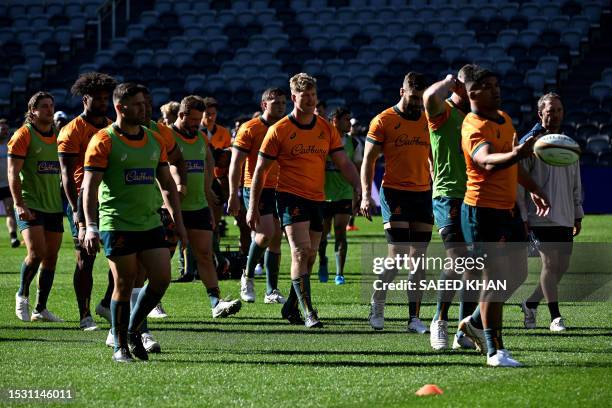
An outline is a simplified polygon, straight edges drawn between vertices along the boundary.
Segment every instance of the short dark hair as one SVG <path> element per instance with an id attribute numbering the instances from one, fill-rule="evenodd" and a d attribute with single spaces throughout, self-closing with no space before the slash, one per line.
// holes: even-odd
<path id="1" fill-rule="evenodd" d="M 283 90 L 279 88 L 267 88 L 262 94 L 261 101 L 263 102 L 279 96 L 286 96 L 286 92 Z"/>
<path id="2" fill-rule="evenodd" d="M 127 83 L 122 83 L 116 86 L 113 92 L 113 104 L 124 101 L 126 98 L 130 98 L 140 93 L 146 94 L 148 92 L 146 88 L 141 85 L 134 83 L 129 82 Z"/>
<path id="3" fill-rule="evenodd" d="M 205 108 L 206 109 L 212 107 L 218 108 L 218 103 L 216 99 L 212 97 L 205 97 L 203 100 L 203 101 Z"/>
<path id="4" fill-rule="evenodd" d="M 405 76 L 403 81 L 403 85 L 402 85 L 405 90 L 422 91 L 427 88 L 427 82 L 425 77 L 423 74 L 415 72 L 408 72 Z"/>
<path id="5" fill-rule="evenodd" d="M 551 92 L 540 97 L 537 103 L 538 112 L 542 112 L 546 103 L 552 100 L 557 100 L 562 103 L 561 98 L 557 93 Z"/>
<path id="6" fill-rule="evenodd" d="M 497 75 L 492 71 L 488 69 L 475 64 L 470 64 L 462 68 L 462 72 L 464 76 L 464 83 L 468 91 L 481 82 L 485 79 L 491 77 L 496 77 Z"/>
<path id="7" fill-rule="evenodd" d="M 194 95 L 190 95 L 185 97 L 181 101 L 179 111 L 184 113 L 189 114 L 191 110 L 195 110 L 199 111 L 204 112 L 206 108 L 204 100 L 200 96 Z"/>
<path id="8" fill-rule="evenodd" d="M 106 74 L 97 72 L 88 72 L 80 75 L 71 88 L 71 93 L 76 96 L 92 95 L 98 92 L 105 91 L 111 94 L 117 85 L 117 81 L 112 77 Z"/>
<path id="9" fill-rule="evenodd" d="M 28 103 L 28 109 L 25 115 L 25 123 L 32 123 L 33 119 L 34 119 L 33 110 L 37 108 L 39 103 L 43 99 L 51 99 L 54 103 L 54 97 L 50 93 L 43 91 L 39 91 L 33 95 L 30 99 Z"/>
<path id="10" fill-rule="evenodd" d="M 351 115 L 351 111 L 347 107 L 341 106 L 343 107 L 338 107 L 335 109 L 331 115 L 331 118 L 336 120 L 346 115 Z"/>

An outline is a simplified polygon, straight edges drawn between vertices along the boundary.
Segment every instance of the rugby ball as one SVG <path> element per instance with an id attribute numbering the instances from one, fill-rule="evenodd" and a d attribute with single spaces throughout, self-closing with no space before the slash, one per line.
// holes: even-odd
<path id="1" fill-rule="evenodd" d="M 539 159 L 548 164 L 554 166 L 567 166 L 572 164 L 579 160 L 581 151 L 579 145 L 572 139 L 566 135 L 558 134 L 549 134 L 541 137 L 534 143 L 534 153 Z"/>

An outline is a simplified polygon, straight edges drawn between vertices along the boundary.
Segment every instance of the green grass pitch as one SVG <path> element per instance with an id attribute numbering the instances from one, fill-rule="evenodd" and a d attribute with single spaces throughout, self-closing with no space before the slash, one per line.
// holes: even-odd
<path id="1" fill-rule="evenodd" d="M 517 369 L 494 369 L 485 367 L 485 359 L 474 352 L 435 352 L 430 349 L 428 336 L 405 333 L 407 306 L 388 306 L 384 332 L 373 332 L 367 323 L 368 306 L 360 300 L 360 243 L 385 242 L 380 219 L 370 223 L 360 217 L 357 223 L 361 231 L 349 233 L 349 257 L 347 263 L 347 284 L 339 287 L 332 283 L 313 282 L 313 299 L 326 328 L 312 331 L 289 325 L 280 319 L 279 306 L 263 304 L 264 278 L 256 278 L 257 302 L 245 305 L 236 317 L 213 321 L 205 291 L 200 282 L 171 285 L 162 302 L 171 317 L 163 320 L 149 320 L 151 329 L 163 348 L 163 354 L 152 355 L 150 362 L 119 366 L 111 362 L 111 350 L 103 345 L 109 325 L 100 318 L 95 318 L 103 330 L 85 333 L 78 329 L 78 313 L 72 283 L 74 259 L 69 232 L 65 235 L 54 286 L 49 301 L 49 309 L 67 320 L 62 324 L 21 323 L 14 315 L 14 295 L 18 287 L 20 264 L 25 254 L 25 248 L 10 249 L 4 225 L 0 230 L 0 385 L 4 396 L 9 388 L 72 389 L 75 397 L 69 406 L 177 406 L 282 406 L 389 407 L 429 405 L 455 407 L 462 406 L 610 406 L 612 402 L 610 379 L 612 367 L 612 314 L 608 303 L 562 303 L 561 308 L 570 330 L 563 334 L 550 334 L 547 329 L 548 313 L 545 307 L 540 308 L 539 329 L 528 331 L 522 330 L 522 315 L 516 304 L 507 305 L 505 311 L 505 344 L 526 367 Z M 612 216 L 587 216 L 579 241 L 612 242 Z M 105 290 L 107 262 L 101 255 L 96 263 L 92 307 L 96 305 Z M 426 383 L 438 384 L 444 391 L 443 396 L 415 397 L 414 392 Z M 285 295 L 289 284 L 287 247 L 284 243 L 280 287 Z M 222 295 L 239 296 L 239 281 L 222 281 Z M 434 305 L 424 305 L 421 315 L 426 323 L 433 315 Z M 457 306 L 452 306 L 450 313 L 453 334 L 456 327 Z M 333 245 L 329 245 L 328 253 L 333 274 Z M 229 242 L 236 242 L 236 229 L 231 227 Z M 12 404 L 5 398 L 0 405 Z"/>

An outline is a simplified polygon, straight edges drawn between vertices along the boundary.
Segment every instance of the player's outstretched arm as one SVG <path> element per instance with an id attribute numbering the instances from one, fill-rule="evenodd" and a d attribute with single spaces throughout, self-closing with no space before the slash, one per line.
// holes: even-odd
<path id="1" fill-rule="evenodd" d="M 449 94 L 457 85 L 457 80 L 454 75 L 448 74 L 444 80 L 438 81 L 425 90 L 423 97 L 424 106 L 428 116 L 431 118 L 435 117 L 443 113 L 445 108 L 444 104 L 445 99 L 449 96 Z"/>
<path id="2" fill-rule="evenodd" d="M 260 154 L 255 168 L 252 180 L 249 204 L 247 211 L 246 219 L 247 223 L 252 230 L 254 230 L 259 221 L 259 203 L 265 180 L 265 176 L 269 169 L 273 165 L 273 160 L 264 157 Z"/>
<path id="3" fill-rule="evenodd" d="M 105 173 L 99 171 L 85 170 L 82 186 L 83 194 L 83 204 L 85 216 L 86 228 L 86 232 L 83 241 L 83 246 L 90 255 L 93 255 L 97 253 L 99 249 L 99 236 L 97 216 L 98 202 L 98 189 Z"/>
<path id="4" fill-rule="evenodd" d="M 362 162 L 360 178 L 362 192 L 361 207 L 360 205 L 361 214 L 371 221 L 371 215 L 375 204 L 372 198 L 372 186 L 374 174 L 375 163 L 382 150 L 381 146 L 375 144 L 368 141 L 366 141 L 364 149 L 364 157 Z"/>
<path id="5" fill-rule="evenodd" d="M 157 168 L 156 175 L 164 201 L 174 221 L 178 237 L 181 242 L 181 249 L 186 248 L 188 243 L 187 234 L 183 223 L 179 195 L 167 165 L 161 165 Z"/>
<path id="6" fill-rule="evenodd" d="M 242 172 L 243 165 L 247 157 L 247 153 L 233 146 L 232 151 L 232 156 L 229 169 L 229 188 L 228 211 L 231 215 L 236 216 L 239 214 L 240 208 L 240 204 L 238 195 L 238 191 L 240 186 L 240 179 Z"/>
<path id="7" fill-rule="evenodd" d="M 513 149 L 511 151 L 503 153 L 495 153 L 491 144 L 485 143 L 478 147 L 472 158 L 478 166 L 488 171 L 493 171 L 507 168 L 521 160 L 530 156 L 533 152 L 533 146 L 536 140 L 536 137 L 530 137 L 521 144 L 516 144 L 516 135 Z"/>

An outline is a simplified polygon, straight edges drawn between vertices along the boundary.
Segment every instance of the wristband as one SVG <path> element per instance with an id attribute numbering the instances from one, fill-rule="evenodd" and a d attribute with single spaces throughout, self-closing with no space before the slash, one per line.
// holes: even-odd
<path id="1" fill-rule="evenodd" d="M 86 228 L 86 232 L 92 232 L 99 235 L 99 231 L 97 226 L 95 225 L 88 225 Z"/>

